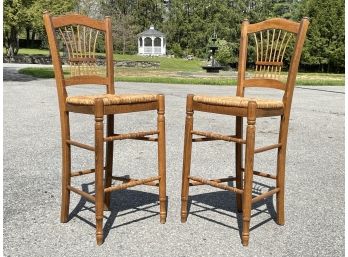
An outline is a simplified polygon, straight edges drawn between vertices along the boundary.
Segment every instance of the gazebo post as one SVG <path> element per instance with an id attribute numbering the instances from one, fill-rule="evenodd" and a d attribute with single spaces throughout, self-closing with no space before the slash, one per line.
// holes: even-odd
<path id="1" fill-rule="evenodd" d="M 165 42 L 163 37 L 161 37 L 161 52 L 163 56 L 164 54 L 165 56 L 166 52 L 165 49 L 166 51 L 165 46 Z"/>
<path id="2" fill-rule="evenodd" d="M 154 46 L 155 48 L 154 40 L 155 42 L 155 38 L 153 35 L 151 38 L 152 42 L 152 46 L 151 55 L 154 55 L 155 53 L 155 49 Z"/>
<path id="3" fill-rule="evenodd" d="M 145 38 L 146 37 L 142 36 L 142 43 L 143 41 L 142 48 L 142 53 L 144 56 L 145 52 Z"/>
<path id="4" fill-rule="evenodd" d="M 140 38 L 138 38 L 137 42 L 138 40 L 138 54 L 142 54 L 140 53 L 141 49 L 140 46 L 141 48 L 140 43 Z"/>

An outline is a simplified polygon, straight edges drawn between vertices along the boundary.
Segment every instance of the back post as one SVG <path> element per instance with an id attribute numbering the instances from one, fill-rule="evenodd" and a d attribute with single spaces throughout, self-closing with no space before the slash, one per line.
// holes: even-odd
<path id="1" fill-rule="evenodd" d="M 244 82 L 246 69 L 247 57 L 247 51 L 248 39 L 247 28 L 249 24 L 249 23 L 248 19 L 244 19 L 241 28 L 241 35 L 239 52 L 238 71 L 237 86 L 237 90 L 236 95 L 239 96 L 244 96 Z"/>

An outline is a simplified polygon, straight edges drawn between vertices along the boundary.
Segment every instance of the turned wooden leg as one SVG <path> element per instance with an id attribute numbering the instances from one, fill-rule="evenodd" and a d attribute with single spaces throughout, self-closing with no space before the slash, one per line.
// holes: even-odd
<path id="1" fill-rule="evenodd" d="M 166 221 L 167 212 L 166 207 L 166 154 L 165 131 L 165 115 L 164 117 L 165 110 L 165 100 L 164 95 L 159 95 L 158 98 L 159 103 L 157 125 L 159 133 L 158 136 L 158 167 L 160 179 L 159 182 L 159 190 L 160 212 L 160 223 L 164 224 Z"/>
<path id="2" fill-rule="evenodd" d="M 285 167 L 286 153 L 286 149 L 288 129 L 288 120 L 284 115 L 281 117 L 280 126 L 279 142 L 281 145 L 280 149 L 279 147 L 278 149 L 277 168 L 277 176 L 276 185 L 280 190 L 276 195 L 277 222 L 280 226 L 285 224 L 285 212 L 284 208 L 285 188 Z"/>
<path id="3" fill-rule="evenodd" d="M 251 212 L 252 200 L 252 193 L 253 171 L 254 158 L 255 138 L 255 134 L 256 112 L 256 102 L 252 101 L 248 103 L 247 125 L 246 136 L 246 142 L 245 165 L 244 183 L 243 196 L 243 223 L 242 238 L 242 242 L 243 246 L 247 246 L 249 242 L 249 232 Z"/>
<path id="4" fill-rule="evenodd" d="M 68 187 L 71 183 L 71 146 L 67 142 L 67 140 L 70 140 L 69 112 L 65 112 L 61 114 L 62 142 L 62 185 L 61 208 L 61 215 L 60 219 L 63 224 L 68 221 L 69 210 L 70 198 L 70 191 Z"/>
<path id="5" fill-rule="evenodd" d="M 236 170 L 236 187 L 239 189 L 243 189 L 243 177 L 242 170 L 243 150 L 243 144 L 236 143 L 235 148 L 236 153 L 235 154 L 236 162 L 235 160 Z M 236 120 L 236 137 L 238 138 L 242 138 L 243 136 L 243 117 L 238 117 L 237 115 Z M 242 195 L 240 194 L 236 194 L 236 202 L 237 210 L 238 212 L 242 212 Z"/>
<path id="6" fill-rule="evenodd" d="M 96 205 L 95 203 L 96 209 L 96 240 L 98 245 L 101 245 L 103 242 L 103 220 L 104 196 L 103 173 L 104 173 L 103 166 L 104 149 L 103 130 L 103 99 L 96 99 L 95 104 L 95 193 Z"/>
<path id="7" fill-rule="evenodd" d="M 183 165 L 182 182 L 181 205 L 181 222 L 186 222 L 188 213 L 187 208 L 188 210 L 188 203 L 189 183 L 189 179 L 191 162 L 192 142 L 192 133 L 191 133 L 193 126 L 193 95 L 188 95 L 187 98 L 186 116 L 185 127 L 184 149 L 183 158 Z"/>
<path id="8" fill-rule="evenodd" d="M 105 183 L 105 188 L 107 188 L 111 186 L 112 180 L 113 160 L 113 155 L 114 141 L 108 141 L 106 144 L 106 156 Z M 114 134 L 114 115 L 108 115 L 107 118 L 107 136 L 110 136 Z M 110 209 L 110 202 L 111 192 L 106 192 L 105 195 L 105 205 L 107 209 Z"/>

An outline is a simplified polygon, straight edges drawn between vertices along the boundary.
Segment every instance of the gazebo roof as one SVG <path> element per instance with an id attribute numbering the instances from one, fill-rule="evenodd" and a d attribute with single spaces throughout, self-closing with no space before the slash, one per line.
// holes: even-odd
<path id="1" fill-rule="evenodd" d="M 149 29 L 143 32 L 138 34 L 138 37 L 145 36 L 151 36 L 162 37 L 166 37 L 164 36 L 166 35 L 161 32 L 157 30 L 155 30 L 153 25 L 151 25 Z"/>

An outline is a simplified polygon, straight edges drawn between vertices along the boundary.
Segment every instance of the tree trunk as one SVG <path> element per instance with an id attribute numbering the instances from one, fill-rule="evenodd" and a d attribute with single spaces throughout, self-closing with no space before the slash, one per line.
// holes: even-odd
<path id="1" fill-rule="evenodd" d="M 126 49 L 126 23 L 127 22 L 123 21 L 122 31 L 123 47 L 123 55 L 125 55 Z"/>
<path id="2" fill-rule="evenodd" d="M 34 28 L 32 31 L 31 43 L 30 44 L 31 48 L 34 48 L 34 44 L 35 36 L 36 34 Z"/>
<path id="3" fill-rule="evenodd" d="M 7 56 L 11 58 L 11 61 L 14 60 L 14 55 L 17 55 L 18 53 L 19 47 L 18 32 L 16 28 L 12 26 L 9 34 L 7 38 L 7 45 L 8 47 Z"/>
<path id="4" fill-rule="evenodd" d="M 125 34 L 123 34 L 123 55 L 125 55 L 126 49 L 126 41 Z"/>
<path id="5" fill-rule="evenodd" d="M 28 26 L 26 29 L 26 37 L 27 45 L 29 43 L 30 37 L 30 29 Z"/>

